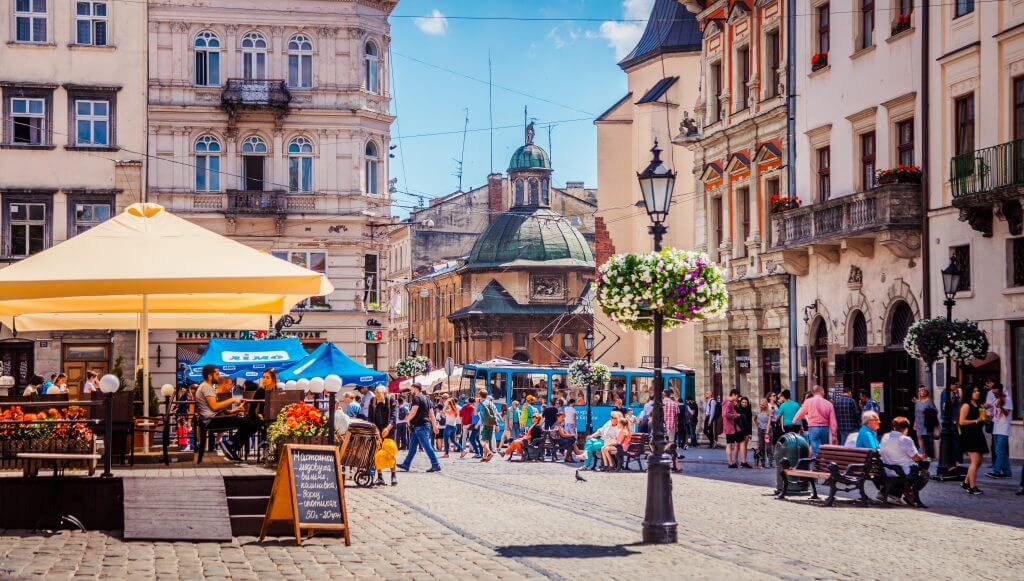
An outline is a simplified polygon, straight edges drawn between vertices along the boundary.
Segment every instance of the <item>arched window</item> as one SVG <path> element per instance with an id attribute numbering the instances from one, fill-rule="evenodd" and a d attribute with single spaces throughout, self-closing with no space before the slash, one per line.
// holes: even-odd
<path id="1" fill-rule="evenodd" d="M 197 139 L 194 145 L 195 161 L 195 189 L 199 192 L 215 192 L 220 191 L 220 181 L 221 143 L 212 135 L 203 135 Z"/>
<path id="2" fill-rule="evenodd" d="M 302 137 L 295 137 L 288 145 L 289 179 L 289 189 L 293 192 L 308 192 L 312 190 L 313 159 L 313 146 L 309 139 Z"/>
<path id="3" fill-rule="evenodd" d="M 528 183 L 529 183 L 529 205 L 537 205 L 539 202 L 539 183 L 537 179 L 530 179 Z"/>
<path id="4" fill-rule="evenodd" d="M 852 333 L 850 338 L 851 342 L 851 348 L 855 350 L 862 350 L 866 349 L 868 341 L 868 336 L 865 316 L 858 309 L 854 314 L 851 320 Z"/>
<path id="5" fill-rule="evenodd" d="M 303 34 L 296 34 L 288 42 L 288 85 L 292 87 L 307 88 L 312 87 L 312 56 L 313 46 L 309 37 Z"/>
<path id="6" fill-rule="evenodd" d="M 204 31 L 197 35 L 194 42 L 195 58 L 195 86 L 218 86 L 220 82 L 220 49 L 221 45 L 217 35 L 209 31 Z"/>
<path id="7" fill-rule="evenodd" d="M 525 203 L 524 183 L 522 179 L 517 179 L 515 183 L 515 205 L 524 205 Z"/>
<path id="8" fill-rule="evenodd" d="M 914 321 L 914 316 L 912 311 L 908 304 L 904 301 L 900 301 L 894 306 L 890 321 L 889 346 L 898 347 L 902 347 L 905 339 L 910 327 Z"/>
<path id="9" fill-rule="evenodd" d="M 550 206 L 550 195 L 549 180 L 543 179 L 541 182 L 541 201 L 542 205 L 546 206 Z"/>
<path id="10" fill-rule="evenodd" d="M 246 79 L 266 79 L 266 61 L 267 43 L 265 37 L 261 34 L 257 32 L 249 32 L 242 36 L 241 42 L 243 77 Z"/>
<path id="11" fill-rule="evenodd" d="M 242 143 L 242 174 L 244 182 L 244 189 L 248 191 L 263 191 L 265 175 L 265 160 L 268 149 L 265 141 L 258 136 L 249 136 Z"/>
<path id="12" fill-rule="evenodd" d="M 375 143 L 371 141 L 365 145 L 365 180 L 364 187 L 365 193 L 375 195 L 379 194 L 379 162 L 380 164 L 378 149 Z"/>
<path id="13" fill-rule="evenodd" d="M 373 41 L 369 41 L 365 44 L 364 51 L 364 86 L 367 91 L 374 93 L 380 93 L 380 58 L 377 46 Z"/>

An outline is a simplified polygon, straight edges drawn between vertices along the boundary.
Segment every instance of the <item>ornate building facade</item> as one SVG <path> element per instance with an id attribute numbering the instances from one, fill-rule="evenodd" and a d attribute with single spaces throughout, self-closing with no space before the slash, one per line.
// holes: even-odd
<path id="1" fill-rule="evenodd" d="M 337 290 L 330 296 L 309 298 L 295 315 L 303 320 L 288 330 L 310 344 L 331 340 L 351 356 L 375 368 L 384 361 L 380 282 L 387 259 L 387 226 L 391 225 L 387 167 L 392 117 L 389 112 L 389 15 L 396 2 L 389 0 L 347 0 L 332 2 L 298 2 L 286 6 L 270 1 L 215 0 L 201 5 L 151 3 L 149 23 L 149 153 L 157 158 L 149 165 L 149 199 L 207 228 L 328 275 Z M 188 358 L 202 348 L 203 339 L 181 332 L 154 337 L 152 345 Z"/>
<path id="2" fill-rule="evenodd" d="M 698 382 L 719 396 L 735 387 L 755 401 L 769 391 L 778 391 L 789 384 L 789 279 L 770 256 L 770 214 L 774 201 L 789 194 L 783 168 L 787 143 L 786 87 L 787 75 L 785 4 L 782 0 L 720 0 L 712 2 L 683 2 L 695 14 L 701 30 L 700 92 L 695 109 L 695 122 L 681 128 L 674 141 L 692 150 L 696 197 L 695 210 L 698 246 L 726 269 L 730 308 L 725 318 L 698 325 L 699 343 Z"/>

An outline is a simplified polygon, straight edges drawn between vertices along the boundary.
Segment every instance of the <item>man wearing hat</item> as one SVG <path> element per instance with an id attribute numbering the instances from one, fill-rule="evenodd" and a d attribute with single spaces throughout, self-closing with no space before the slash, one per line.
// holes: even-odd
<path id="1" fill-rule="evenodd" d="M 432 404 L 422 392 L 422 385 L 414 382 L 411 387 L 404 390 L 411 392 L 411 404 L 407 417 L 410 428 L 410 441 L 408 453 L 403 462 L 396 466 L 403 471 L 409 471 L 412 461 L 417 453 L 417 446 L 423 448 L 429 459 L 432 467 L 425 472 L 439 472 L 441 469 L 431 442 L 438 430 Z"/>

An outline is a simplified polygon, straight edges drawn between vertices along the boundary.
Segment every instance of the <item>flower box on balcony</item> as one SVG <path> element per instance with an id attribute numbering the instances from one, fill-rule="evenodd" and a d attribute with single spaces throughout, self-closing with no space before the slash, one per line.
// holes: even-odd
<path id="1" fill-rule="evenodd" d="M 922 170 L 917 166 L 912 166 L 900 165 L 895 168 L 876 171 L 876 181 L 878 185 L 899 184 L 921 184 L 922 178 Z"/>
<path id="2" fill-rule="evenodd" d="M 896 19 L 892 22 L 891 29 L 891 36 L 895 36 L 904 31 L 909 29 L 911 26 L 912 14 L 907 13 L 897 15 Z"/>
<path id="3" fill-rule="evenodd" d="M 779 213 L 798 208 L 801 206 L 800 198 L 776 195 L 770 199 L 771 214 Z"/>
<path id="4" fill-rule="evenodd" d="M 811 58 L 811 68 L 812 72 L 816 71 L 828 66 L 828 52 L 814 53 Z"/>

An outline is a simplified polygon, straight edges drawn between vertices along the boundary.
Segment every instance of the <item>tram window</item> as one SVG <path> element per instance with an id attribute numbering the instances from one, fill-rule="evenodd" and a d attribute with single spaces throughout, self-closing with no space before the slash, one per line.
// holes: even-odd
<path id="1" fill-rule="evenodd" d="M 553 400 L 560 398 L 565 399 L 569 397 L 569 385 L 566 376 L 556 375 L 552 377 L 551 391 Z"/>
<path id="2" fill-rule="evenodd" d="M 674 400 L 678 402 L 681 391 L 682 382 L 682 378 L 671 378 L 668 380 L 668 384 L 670 392 L 669 397 Z"/>
<path id="3" fill-rule="evenodd" d="M 533 396 L 535 402 L 545 402 L 547 397 L 547 379 L 546 375 L 532 374 L 524 374 L 521 373 L 512 375 L 512 399 L 522 402 L 526 401 L 527 396 Z"/>
<path id="4" fill-rule="evenodd" d="M 650 400 L 652 391 L 653 378 L 643 377 L 633 377 L 631 382 L 630 397 L 630 405 L 644 405 Z"/>

